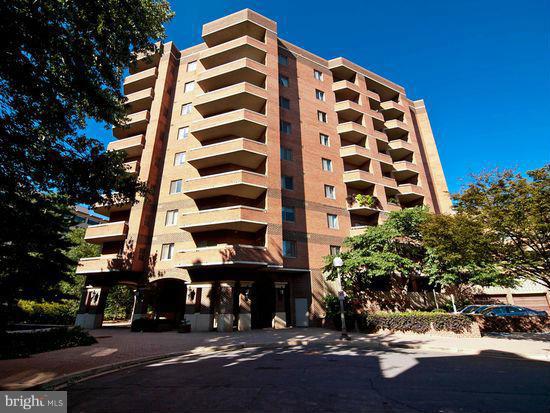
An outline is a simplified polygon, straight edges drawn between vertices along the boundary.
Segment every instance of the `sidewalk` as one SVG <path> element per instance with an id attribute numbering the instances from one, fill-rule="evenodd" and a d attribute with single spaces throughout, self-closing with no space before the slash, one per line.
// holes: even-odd
<path id="1" fill-rule="evenodd" d="M 339 332 L 330 330 L 311 328 L 305 329 L 259 330 L 237 333 L 202 333 L 180 334 L 174 332 L 154 333 L 131 333 L 128 329 L 116 328 L 103 328 L 90 332 L 98 340 L 98 344 L 86 347 L 77 347 L 33 355 L 29 358 L 0 361 L 0 388 L 16 390 L 35 386 L 81 371 L 99 368 L 107 369 L 111 366 L 121 363 L 131 364 L 135 360 L 147 357 L 151 358 L 188 352 L 203 353 L 227 348 L 284 345 L 331 344 L 378 349 L 384 349 L 393 347 L 472 354 L 495 352 L 507 353 L 507 357 L 516 355 L 523 358 L 550 361 L 550 341 L 488 337 L 478 338 L 455 338 L 408 334 L 352 334 L 352 342 L 338 342 Z"/>

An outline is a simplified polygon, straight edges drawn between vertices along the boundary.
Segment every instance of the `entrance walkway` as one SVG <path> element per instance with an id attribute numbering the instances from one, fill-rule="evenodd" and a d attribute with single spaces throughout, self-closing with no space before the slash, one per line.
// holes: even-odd
<path id="1" fill-rule="evenodd" d="M 261 347 L 265 346 L 322 343 L 342 343 L 338 341 L 339 333 L 331 330 L 311 328 L 306 329 L 258 330 L 236 333 L 200 333 L 180 334 L 175 332 L 155 333 L 132 333 L 128 329 L 114 328 L 103 328 L 90 332 L 99 342 L 92 346 L 71 348 L 33 355 L 29 358 L 0 361 L 0 388 L 9 389 L 24 389 L 57 379 L 69 374 L 122 362 L 127 362 L 141 358 L 176 353 L 192 352 L 200 354 L 229 346 Z M 421 335 L 383 334 L 366 335 L 362 334 L 352 334 L 353 340 L 345 345 L 379 348 L 386 347 L 397 347 L 430 350 L 460 352 L 466 354 L 476 354 L 482 351 L 497 351 L 516 354 L 522 357 L 550 361 L 550 349 L 547 341 L 487 337 L 479 338 L 452 338 Z"/>

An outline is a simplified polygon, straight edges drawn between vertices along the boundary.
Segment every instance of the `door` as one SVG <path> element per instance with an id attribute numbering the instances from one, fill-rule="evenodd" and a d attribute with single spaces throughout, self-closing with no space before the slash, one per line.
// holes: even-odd
<path id="1" fill-rule="evenodd" d="M 513 296 L 514 304 L 522 307 L 526 307 L 534 310 L 545 311 L 550 314 L 550 306 L 548 302 L 547 297 L 545 293 L 540 293 L 538 294 L 514 294 Z"/>
<path id="2" fill-rule="evenodd" d="M 274 283 L 269 280 L 261 280 L 255 282 L 251 290 L 251 329 L 271 328 L 273 317 L 275 313 L 275 297 L 276 299 Z"/>
<path id="3" fill-rule="evenodd" d="M 308 327 L 308 304 L 306 298 L 296 298 L 295 301 L 296 323 L 296 327 Z"/>

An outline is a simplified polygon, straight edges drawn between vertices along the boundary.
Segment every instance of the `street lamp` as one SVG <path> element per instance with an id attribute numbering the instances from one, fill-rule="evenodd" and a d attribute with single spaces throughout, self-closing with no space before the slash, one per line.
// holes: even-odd
<path id="1" fill-rule="evenodd" d="M 338 295 L 340 307 L 341 321 L 341 340 L 351 340 L 347 333 L 346 325 L 345 321 L 344 304 L 344 292 L 342 286 L 341 272 L 341 268 L 343 265 L 343 260 L 337 255 L 333 260 L 333 266 L 337 269 L 339 288 Z"/>

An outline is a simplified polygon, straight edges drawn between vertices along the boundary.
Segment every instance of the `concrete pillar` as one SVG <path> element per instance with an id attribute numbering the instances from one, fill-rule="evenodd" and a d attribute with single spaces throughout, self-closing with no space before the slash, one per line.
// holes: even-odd
<path id="1" fill-rule="evenodd" d="M 286 321 L 287 317 L 286 311 L 287 289 L 287 282 L 275 282 L 275 313 L 272 322 L 272 327 L 276 329 L 281 328 L 285 328 L 287 325 Z"/>
<path id="2" fill-rule="evenodd" d="M 251 307 L 252 303 L 251 298 L 251 289 L 254 282 L 248 281 L 241 281 L 239 291 L 239 308 L 238 331 L 246 331 L 251 329 Z"/>
<path id="3" fill-rule="evenodd" d="M 222 282 L 219 286 L 219 311 L 217 315 L 217 332 L 232 332 L 233 330 L 234 315 L 233 312 L 233 300 L 234 282 Z"/>
<path id="4" fill-rule="evenodd" d="M 140 286 L 142 287 L 137 287 L 134 291 L 134 306 L 132 316 L 132 321 L 143 318 L 146 318 L 147 314 L 147 310 L 149 302 L 149 296 L 147 287 Z"/>
<path id="5" fill-rule="evenodd" d="M 186 305 L 185 316 L 191 325 L 191 331 L 211 331 L 213 327 L 213 307 L 211 306 L 213 289 L 211 283 L 204 283 L 200 284 L 196 283 L 192 283 L 187 286 Z"/>
<path id="6" fill-rule="evenodd" d="M 89 285 L 82 289 L 82 293 L 79 310 L 76 317 L 75 325 L 87 329 L 93 329 L 100 328 L 102 325 L 106 300 L 109 288 L 107 287 L 96 287 Z"/>

